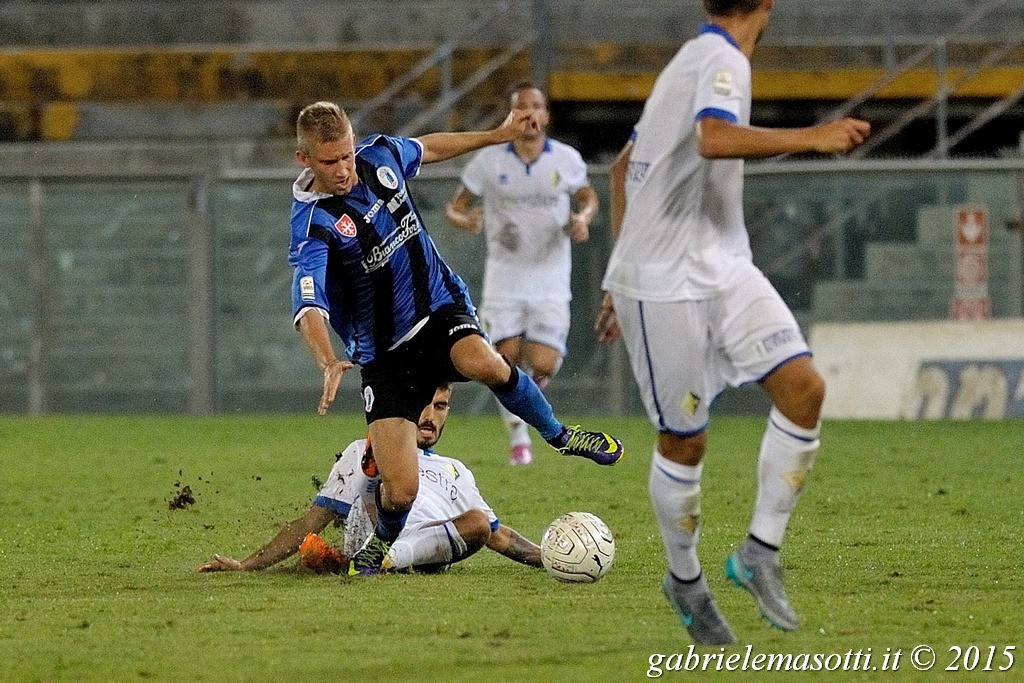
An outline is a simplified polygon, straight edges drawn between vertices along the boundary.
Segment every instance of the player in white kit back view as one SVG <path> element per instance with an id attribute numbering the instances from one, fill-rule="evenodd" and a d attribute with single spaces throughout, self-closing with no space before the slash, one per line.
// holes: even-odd
<path id="1" fill-rule="evenodd" d="M 767 24 L 774 0 L 703 0 L 710 19 L 695 38 L 686 43 L 659 76 L 632 137 L 612 166 L 612 228 L 618 237 L 602 284 L 607 293 L 595 327 L 600 338 L 613 342 L 621 331 L 650 420 L 658 431 L 649 478 L 649 492 L 670 564 L 662 589 L 691 636 L 699 644 L 730 644 L 736 639 L 711 596 L 696 551 L 701 513 L 701 479 L 711 401 L 727 387 L 758 381 L 773 403 L 759 454 L 758 492 L 748 536 L 726 562 L 726 575 L 753 595 L 761 614 L 779 629 L 794 630 L 799 622 L 784 589 L 778 552 L 791 514 L 819 447 L 820 411 L 825 389 L 794 317 L 767 279 L 754 265 L 743 217 L 743 158 L 795 152 L 845 152 L 864 141 L 871 127 L 864 121 L 845 119 L 803 129 L 751 128 L 751 54 Z"/>

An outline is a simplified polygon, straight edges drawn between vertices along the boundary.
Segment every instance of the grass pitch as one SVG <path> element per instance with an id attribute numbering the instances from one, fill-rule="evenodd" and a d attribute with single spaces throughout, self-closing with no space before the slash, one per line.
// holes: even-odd
<path id="1" fill-rule="evenodd" d="M 645 678 L 651 653 L 686 653 L 690 642 L 657 589 L 666 564 L 645 491 L 652 431 L 643 419 L 586 420 L 623 436 L 628 458 L 610 470 L 537 447 L 534 466 L 514 470 L 505 464 L 505 436 L 497 418 L 451 418 L 439 451 L 465 460 L 502 521 L 536 540 L 556 515 L 576 508 L 599 514 L 615 533 L 618 550 L 612 573 L 595 585 L 566 585 L 484 550 L 443 576 L 390 576 L 359 580 L 315 576 L 296 569 L 293 559 L 263 573 L 198 575 L 193 569 L 216 552 L 241 558 L 272 536 L 282 523 L 303 513 L 339 449 L 364 432 L 362 417 L 114 417 L 0 418 L 0 681 L 637 681 Z M 745 593 L 725 584 L 721 563 L 745 534 L 755 491 L 756 451 L 763 420 L 716 418 L 705 471 L 701 556 L 719 604 L 743 643 L 758 653 L 873 653 L 869 665 L 881 669 L 885 652 L 903 651 L 899 669 L 808 674 L 725 671 L 711 676 L 723 680 L 960 680 L 967 663 L 950 648 L 979 647 L 979 672 L 994 645 L 993 671 L 973 674 L 976 679 L 1024 680 L 1024 619 L 1021 615 L 1024 427 L 1023 423 L 826 423 L 821 454 L 791 525 L 783 553 L 790 593 L 804 626 L 790 635 L 768 628 Z M 933 670 L 918 674 L 908 661 L 912 647 L 929 644 L 938 656 Z M 188 485 L 196 503 L 173 511 L 168 505 Z M 1015 646 L 1013 668 L 1000 674 L 1005 646 Z M 665 681 L 696 675 L 666 671 Z"/>

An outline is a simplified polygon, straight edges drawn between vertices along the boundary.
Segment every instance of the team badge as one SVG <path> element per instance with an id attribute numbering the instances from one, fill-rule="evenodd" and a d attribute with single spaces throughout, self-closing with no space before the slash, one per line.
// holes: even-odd
<path id="1" fill-rule="evenodd" d="M 693 415 L 695 414 L 701 403 L 700 397 L 691 392 L 682 400 L 682 407 L 688 414 Z"/>
<path id="2" fill-rule="evenodd" d="M 399 183 L 398 178 L 394 171 L 388 167 L 381 167 L 377 169 L 377 178 L 387 188 L 392 190 L 397 189 Z"/>
<path id="3" fill-rule="evenodd" d="M 557 187 L 561 180 L 561 176 L 558 170 L 553 170 L 551 177 L 552 185 Z"/>
<path id="4" fill-rule="evenodd" d="M 357 232 L 356 224 L 347 214 L 343 214 L 341 218 L 335 223 L 335 227 L 342 236 L 351 238 L 356 236 Z"/>
<path id="5" fill-rule="evenodd" d="M 374 393 L 371 386 L 367 385 L 363 391 L 364 405 L 366 413 L 370 413 L 373 407 L 375 398 Z"/>

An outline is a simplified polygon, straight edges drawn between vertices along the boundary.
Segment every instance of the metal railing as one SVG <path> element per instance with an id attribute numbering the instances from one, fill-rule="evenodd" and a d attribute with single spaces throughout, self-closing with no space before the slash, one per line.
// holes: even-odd
<path id="1" fill-rule="evenodd" d="M 437 103 L 406 126 L 406 135 L 420 132 L 420 127 L 436 119 L 509 59 L 523 50 L 525 46 L 518 47 L 514 52 L 507 51 L 493 59 L 456 89 L 454 85 L 453 55 L 458 48 L 467 45 L 498 20 L 509 17 L 510 7 L 506 1 L 496 3 L 491 9 L 453 37 L 445 41 L 406 72 L 391 82 L 388 87 L 363 104 L 352 116 L 353 127 L 359 131 L 375 112 L 392 103 L 407 88 L 434 68 L 440 68 L 440 96 Z"/>
<path id="2" fill-rule="evenodd" d="M 300 411 L 313 409 L 320 379 L 290 321 L 291 272 L 285 257 L 292 169 L 128 174 L 97 169 L 87 178 L 35 169 L 0 175 L 0 358 L 0 412 L 159 412 Z M 782 292 L 817 292 L 823 285 L 860 282 L 847 262 L 872 240 L 901 238 L 913 250 L 918 209 L 933 206 L 949 209 L 961 202 L 987 203 L 992 215 L 993 310 L 1000 316 L 1021 316 L 1023 304 L 1021 240 L 1009 241 L 1007 227 L 1020 225 L 1024 206 L 1024 160 L 993 160 L 792 162 L 774 167 L 748 167 L 746 214 L 762 228 L 751 230 L 756 261 Z M 642 411 L 620 347 L 608 348 L 595 343 L 589 328 L 600 301 L 600 283 L 611 246 L 604 213 L 592 227 L 591 242 L 574 248 L 572 327 L 565 366 L 548 390 L 563 412 L 636 413 Z M 442 207 L 457 187 L 460 168 L 441 164 L 429 166 L 413 183 L 420 211 L 446 259 L 476 293 L 482 283 L 484 240 L 445 225 Z M 814 295 L 805 308 L 793 304 L 802 321 L 844 318 L 843 304 Z M 945 316 L 940 286 L 928 311 L 885 300 L 880 320 L 902 305 L 909 317 Z M 490 411 L 487 392 L 467 387 L 460 404 Z M 607 169 L 594 166 L 590 178 L 607 207 Z M 345 390 L 338 409 L 358 410 L 358 392 Z M 793 221 L 792 206 L 804 206 L 810 219 Z M 914 281 L 915 296 L 937 283 Z M 759 216 L 771 216 L 771 231 L 758 222 Z M 815 234 L 816 252 L 803 250 Z"/>

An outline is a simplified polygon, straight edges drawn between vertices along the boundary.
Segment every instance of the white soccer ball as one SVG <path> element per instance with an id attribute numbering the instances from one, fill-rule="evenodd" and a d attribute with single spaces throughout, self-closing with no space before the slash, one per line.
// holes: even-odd
<path id="1" fill-rule="evenodd" d="M 615 553 L 615 541 L 607 525 L 595 515 L 585 512 L 570 512 L 555 519 L 543 535 L 540 546 L 543 566 L 556 579 L 567 582 L 595 582 L 606 574 L 613 564 Z"/>

